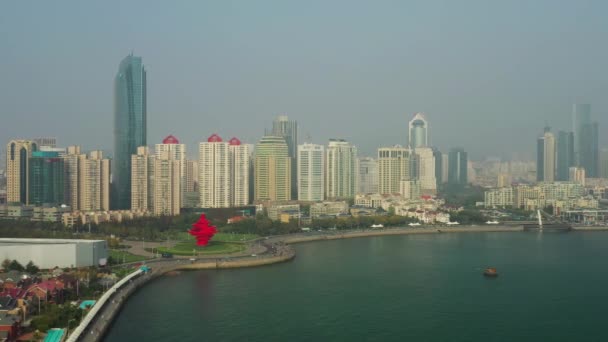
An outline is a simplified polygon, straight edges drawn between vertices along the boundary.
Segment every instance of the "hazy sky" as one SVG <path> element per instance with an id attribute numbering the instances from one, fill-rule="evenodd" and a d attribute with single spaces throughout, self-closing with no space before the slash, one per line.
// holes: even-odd
<path id="1" fill-rule="evenodd" d="M 112 149 L 113 81 L 120 60 L 130 52 L 142 56 L 148 72 L 148 142 L 152 145 L 171 133 L 189 145 L 189 155 L 196 154 L 196 143 L 216 132 L 226 139 L 235 136 L 254 144 L 275 116 L 283 113 L 299 121 L 301 142 L 310 134 L 313 142 L 325 143 L 329 137 L 344 138 L 354 142 L 364 154 L 373 155 L 378 146 L 407 143 L 407 121 L 418 111 L 426 112 L 431 124 L 431 139 L 441 150 L 461 145 L 476 158 L 487 156 L 511 156 L 513 151 L 533 157 L 536 137 L 547 122 L 556 129 L 569 129 L 572 102 L 592 103 L 592 116 L 600 122 L 601 133 L 608 127 L 608 2 L 575 0 L 473 1 L 286 1 L 95 1 L 19 1 L 0 1 L 0 139 L 3 145 L 11 138 L 57 136 L 61 145 L 80 144 L 86 149 Z M 608 146 L 608 135 L 600 133 L 601 146 Z"/>

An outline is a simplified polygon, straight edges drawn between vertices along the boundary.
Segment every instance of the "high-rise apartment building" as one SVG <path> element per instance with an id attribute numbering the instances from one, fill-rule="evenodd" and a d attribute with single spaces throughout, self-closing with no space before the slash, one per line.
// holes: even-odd
<path id="1" fill-rule="evenodd" d="M 88 155 L 81 152 L 80 146 L 69 146 L 63 159 L 64 163 L 65 202 L 70 206 L 73 211 L 105 211 L 110 210 L 110 159 L 103 159 L 103 151 L 91 151 Z"/>
<path id="2" fill-rule="evenodd" d="M 558 181 L 567 181 L 569 177 L 569 168 L 575 164 L 574 157 L 574 136 L 573 132 L 559 131 L 557 136 L 556 149 L 556 174 L 555 179 Z"/>
<path id="3" fill-rule="evenodd" d="M 574 146 L 575 162 L 576 166 L 583 167 L 588 177 L 595 178 L 598 172 L 599 146 L 598 135 L 598 122 L 592 122 L 591 115 L 591 108 L 589 104 L 573 104 L 573 117 Z"/>
<path id="4" fill-rule="evenodd" d="M 555 181 L 556 157 L 556 145 L 555 138 L 549 127 L 545 127 L 544 133 L 542 137 L 538 138 L 537 143 L 537 181 L 541 181 L 550 183 Z"/>
<path id="5" fill-rule="evenodd" d="M 401 181 L 410 181 L 411 153 L 410 149 L 399 145 L 396 145 L 391 147 L 383 147 L 378 149 L 378 192 L 381 194 L 389 194 L 400 193 L 401 189 Z"/>
<path id="6" fill-rule="evenodd" d="M 568 181 L 574 183 L 576 183 L 584 186 L 585 184 L 585 180 L 586 176 L 585 173 L 585 169 L 580 167 L 570 167 L 569 170 L 569 177 Z"/>
<path id="7" fill-rule="evenodd" d="M 7 144 L 6 167 L 7 189 L 7 203 L 19 203 L 28 204 L 29 188 L 30 184 L 29 179 L 29 160 L 33 152 L 38 150 L 37 144 L 35 142 L 27 140 L 12 140 Z"/>
<path id="8" fill-rule="evenodd" d="M 118 209 L 128 209 L 131 203 L 131 165 L 132 155 L 136 154 L 139 147 L 147 145 L 147 114 L 146 71 L 142 63 L 142 58 L 131 54 L 121 61 L 114 83 L 114 151 L 112 167 L 112 179 L 113 195 L 112 206 Z"/>
<path id="9" fill-rule="evenodd" d="M 324 199 L 325 191 L 324 185 L 325 179 L 324 175 L 325 165 L 324 146 L 314 144 L 306 143 L 298 146 L 298 160 L 297 164 L 298 176 L 298 200 L 303 201 L 321 201 Z"/>
<path id="10" fill-rule="evenodd" d="M 325 166 L 326 170 L 325 175 L 326 198 L 334 199 L 339 198 L 354 198 L 357 191 L 357 148 L 348 142 L 342 139 L 330 139 L 326 154 L 326 161 Z"/>
<path id="11" fill-rule="evenodd" d="M 415 180 L 419 181 L 421 191 L 422 195 L 435 195 L 437 192 L 437 182 L 435 176 L 435 157 L 432 149 L 427 147 L 418 147 L 413 152 L 415 160 L 413 164 L 415 169 Z"/>
<path id="12" fill-rule="evenodd" d="M 247 144 L 242 144 L 238 138 L 234 137 L 229 140 L 230 175 L 230 188 L 231 192 L 230 196 L 231 200 L 230 206 L 237 207 L 248 205 L 250 203 L 249 190 L 251 155 L 251 147 Z"/>
<path id="13" fill-rule="evenodd" d="M 288 146 L 284 138 L 279 136 L 264 136 L 258 143 L 255 149 L 254 176 L 254 192 L 255 200 L 262 201 L 286 201 L 291 199 L 291 159 L 289 156 Z"/>
<path id="14" fill-rule="evenodd" d="M 155 155 L 157 159 L 167 159 L 179 161 L 180 167 L 180 182 L 182 197 L 185 193 L 186 174 L 186 148 L 185 144 L 180 144 L 179 140 L 173 135 L 170 135 L 163 139 L 162 144 L 155 144 Z M 185 200 L 182 198 L 182 202 Z"/>
<path id="15" fill-rule="evenodd" d="M 362 157 L 358 159 L 358 177 L 357 181 L 358 187 L 358 193 L 366 194 L 377 193 L 378 191 L 378 163 L 376 159 L 368 157 Z"/>
<path id="16" fill-rule="evenodd" d="M 54 137 L 37 137 L 39 138 L 34 138 L 33 140 L 37 145 L 39 148 L 42 147 L 56 148 L 57 144 L 57 139 Z"/>
<path id="17" fill-rule="evenodd" d="M 423 113 L 416 113 L 413 118 L 409 122 L 409 142 L 410 148 L 415 149 L 419 147 L 429 147 L 429 135 L 428 137 L 429 125 L 427 119 Z"/>
<path id="18" fill-rule="evenodd" d="M 28 204 L 58 206 L 64 204 L 64 162 L 57 152 L 51 152 L 33 151 L 29 161 L 29 187 Z"/>
<path id="19" fill-rule="evenodd" d="M 448 170 L 448 184 L 457 185 L 466 185 L 468 182 L 468 160 L 467 153 L 461 148 L 455 148 L 450 151 L 448 157 Z"/>
<path id="20" fill-rule="evenodd" d="M 231 187 L 230 183 L 231 175 L 231 164 L 229 143 L 223 141 L 219 135 L 213 134 L 206 141 L 199 144 L 199 203 L 202 208 L 227 208 L 231 206 Z"/>
<path id="21" fill-rule="evenodd" d="M 170 154 L 161 154 L 157 156 L 151 154 L 147 146 L 142 146 L 137 148 L 137 154 L 132 155 L 131 184 L 131 210 L 142 211 L 149 211 L 158 217 L 163 215 L 170 216 L 178 215 L 180 212 L 182 196 L 181 193 L 181 162 L 172 158 Z"/>
<path id="22" fill-rule="evenodd" d="M 291 159 L 291 196 L 293 200 L 297 197 L 297 161 L 298 139 L 298 125 L 296 120 L 289 120 L 288 116 L 284 115 L 279 115 L 273 122 L 272 131 L 268 135 L 284 137 L 288 147 L 288 152 Z"/>
<path id="23" fill-rule="evenodd" d="M 138 211 L 147 211 L 152 209 L 153 198 L 152 194 L 153 190 L 153 186 L 152 182 L 154 178 L 153 172 L 154 168 L 153 163 L 154 157 L 150 155 L 149 148 L 146 146 L 141 146 L 137 148 L 137 154 L 131 156 L 131 210 Z"/>

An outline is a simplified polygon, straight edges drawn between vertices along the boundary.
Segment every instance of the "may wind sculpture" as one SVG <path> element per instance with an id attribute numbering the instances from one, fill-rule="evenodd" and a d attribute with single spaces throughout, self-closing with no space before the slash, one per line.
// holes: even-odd
<path id="1" fill-rule="evenodd" d="M 192 229 L 188 230 L 189 234 L 195 237 L 197 246 L 206 246 L 209 242 L 212 237 L 218 232 L 215 226 L 211 226 L 206 218 L 205 214 L 201 214 L 199 220 L 192 225 Z"/>

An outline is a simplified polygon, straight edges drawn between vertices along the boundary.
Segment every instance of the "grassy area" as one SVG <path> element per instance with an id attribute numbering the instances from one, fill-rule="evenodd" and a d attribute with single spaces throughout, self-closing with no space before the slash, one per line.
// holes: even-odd
<path id="1" fill-rule="evenodd" d="M 235 253 L 244 251 L 246 247 L 244 244 L 236 243 L 231 243 L 215 241 L 211 241 L 209 245 L 204 247 L 196 246 L 195 241 L 185 241 L 177 243 L 174 247 L 169 248 L 165 247 L 159 247 L 158 250 L 161 253 L 170 253 L 176 255 L 186 255 L 184 256 L 199 255 L 224 254 Z"/>
<path id="2" fill-rule="evenodd" d="M 245 234 L 223 233 L 218 233 L 213 237 L 212 241 L 217 242 L 233 242 L 231 243 L 239 242 L 243 242 L 255 239 L 259 237 L 258 235 L 254 234 Z M 177 241 L 190 242 L 195 238 L 186 232 L 180 232 L 175 234 L 171 237 Z"/>
<path id="3" fill-rule="evenodd" d="M 122 263 L 123 259 L 124 258 L 125 263 L 136 262 L 146 260 L 146 257 L 132 254 L 124 251 L 122 250 L 116 250 L 113 249 L 109 250 L 109 255 L 114 261 L 118 263 Z"/>

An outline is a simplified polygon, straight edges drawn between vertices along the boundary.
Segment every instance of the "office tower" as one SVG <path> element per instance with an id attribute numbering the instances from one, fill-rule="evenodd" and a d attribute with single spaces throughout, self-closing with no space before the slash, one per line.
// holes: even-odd
<path id="1" fill-rule="evenodd" d="M 189 193 L 194 192 L 198 192 L 198 174 L 199 176 L 198 167 L 198 160 L 186 160 L 185 165 L 185 179 L 184 192 Z"/>
<path id="2" fill-rule="evenodd" d="M 38 148 L 44 147 L 55 148 L 57 144 L 57 139 L 54 137 L 39 137 L 33 139 L 33 142 L 37 144 Z"/>
<path id="3" fill-rule="evenodd" d="M 298 146 L 298 159 L 297 163 L 298 177 L 298 200 L 303 201 L 323 201 L 325 193 L 324 184 L 325 181 L 324 176 L 325 165 L 324 146 L 314 144 L 306 143 Z"/>
<path id="4" fill-rule="evenodd" d="M 29 189 L 28 204 L 58 206 L 62 205 L 64 200 L 64 164 L 62 159 L 57 152 L 51 152 L 33 151 L 29 161 Z"/>
<path id="5" fill-rule="evenodd" d="M 441 182 L 446 184 L 449 178 L 449 155 L 445 153 L 442 153 L 440 157 L 441 161 Z M 437 157 L 436 160 L 437 162 Z"/>
<path id="6" fill-rule="evenodd" d="M 437 192 L 437 182 L 435 176 L 435 158 L 432 149 L 427 147 L 420 147 L 413 151 L 415 174 L 414 180 L 418 180 L 419 182 L 422 195 L 435 195 Z"/>
<path id="7" fill-rule="evenodd" d="M 357 182 L 358 186 L 358 193 L 369 194 L 378 192 L 378 162 L 373 158 L 366 157 L 358 158 L 358 178 Z"/>
<path id="8" fill-rule="evenodd" d="M 556 155 L 556 147 L 555 138 L 549 127 L 545 127 L 544 134 L 537 141 L 537 181 L 541 181 L 550 183 L 555 181 Z"/>
<path id="9" fill-rule="evenodd" d="M 605 148 L 600 151 L 599 163 L 600 173 L 599 178 L 608 178 L 608 148 Z"/>
<path id="10" fill-rule="evenodd" d="M 287 143 L 283 137 L 275 136 L 264 136 L 258 143 L 255 149 L 254 176 L 255 182 L 255 200 L 262 201 L 268 200 L 273 201 L 286 201 L 291 199 L 291 160 L 289 156 Z"/>
<path id="11" fill-rule="evenodd" d="M 357 187 L 356 181 L 358 171 L 356 167 L 357 163 L 357 148 L 346 141 L 342 139 L 330 139 L 326 155 L 326 169 L 325 176 L 326 198 L 334 199 L 339 198 L 351 198 L 356 195 Z"/>
<path id="12" fill-rule="evenodd" d="M 429 146 L 429 139 L 428 135 L 429 125 L 423 113 L 416 113 L 409 123 L 409 142 L 410 148 L 415 149 L 419 147 L 425 147 Z"/>
<path id="13" fill-rule="evenodd" d="M 285 115 L 279 115 L 273 122 L 273 126 L 271 132 L 266 134 L 267 135 L 284 137 L 288 147 L 288 153 L 291 160 L 291 198 L 297 198 L 297 160 L 298 138 L 298 128 L 297 121 L 291 120 Z"/>
<path id="14" fill-rule="evenodd" d="M 464 185 L 468 184 L 468 162 L 467 153 L 461 148 L 455 148 L 450 151 L 448 157 L 449 170 L 448 175 L 448 184 L 457 185 Z"/>
<path id="15" fill-rule="evenodd" d="M 113 195 L 112 206 L 118 209 L 129 209 L 131 201 L 131 156 L 136 154 L 139 147 L 147 145 L 147 115 L 146 84 L 146 72 L 142 62 L 142 58 L 131 54 L 122 60 L 115 78 L 114 87 L 114 148 L 112 178 Z"/>
<path id="16" fill-rule="evenodd" d="M 421 188 L 421 183 L 417 180 L 402 180 L 400 183 L 400 191 L 399 191 L 404 199 L 415 200 L 420 198 L 422 193 Z"/>
<path id="17" fill-rule="evenodd" d="M 27 140 L 11 140 L 7 145 L 6 167 L 7 189 L 7 203 L 19 203 L 28 204 L 29 188 L 29 160 L 33 152 L 38 150 L 37 144 L 35 142 Z"/>
<path id="18" fill-rule="evenodd" d="M 568 181 L 575 183 L 580 184 L 584 186 L 585 184 L 586 173 L 584 168 L 578 167 L 570 167 L 569 170 L 569 177 Z"/>
<path id="19" fill-rule="evenodd" d="M 408 148 L 397 145 L 390 147 L 383 147 L 378 149 L 378 192 L 381 194 L 389 194 L 400 193 L 401 189 L 401 181 L 410 180 L 410 167 L 411 161 L 410 156 L 411 152 L 409 148 Z"/>
<path id="20" fill-rule="evenodd" d="M 223 141 L 219 135 L 213 134 L 207 140 L 207 142 L 200 142 L 199 147 L 199 203 L 202 208 L 226 208 L 231 206 L 231 189 L 230 180 L 231 176 L 229 143 Z"/>
<path id="21" fill-rule="evenodd" d="M 238 138 L 234 137 L 229 140 L 230 175 L 230 188 L 231 192 L 230 196 L 231 200 L 230 206 L 237 207 L 248 205 L 250 201 L 249 192 L 250 170 L 251 160 L 250 162 L 251 154 L 250 145 L 246 144 L 242 144 Z"/>
<path id="22" fill-rule="evenodd" d="M 586 170 L 586 175 L 591 178 L 596 178 L 598 171 L 598 155 L 599 151 L 598 146 L 598 126 L 597 122 L 592 122 L 591 117 L 591 108 L 589 104 L 573 104 L 573 117 L 574 145 L 575 162 L 576 166 L 582 167 Z"/>
<path id="23" fill-rule="evenodd" d="M 500 188 L 507 187 L 511 186 L 512 181 L 512 177 L 511 174 L 507 173 L 499 173 L 497 179 L 497 187 Z"/>
<path id="24" fill-rule="evenodd" d="M 64 201 L 74 211 L 79 210 L 80 183 L 79 178 L 80 167 L 79 167 L 81 152 L 80 146 L 68 146 L 64 158 Z"/>
<path id="25" fill-rule="evenodd" d="M 443 155 L 439 149 L 435 148 L 433 148 L 433 152 L 435 159 L 435 176 L 437 183 L 437 184 L 441 184 L 447 181 L 448 180 L 443 178 L 443 167 L 444 169 L 443 160 Z"/>
<path id="26" fill-rule="evenodd" d="M 556 157 L 556 181 L 567 181 L 569 177 L 569 168 L 574 165 L 574 136 L 573 132 L 558 131 L 557 141 L 556 150 L 557 150 Z"/>

